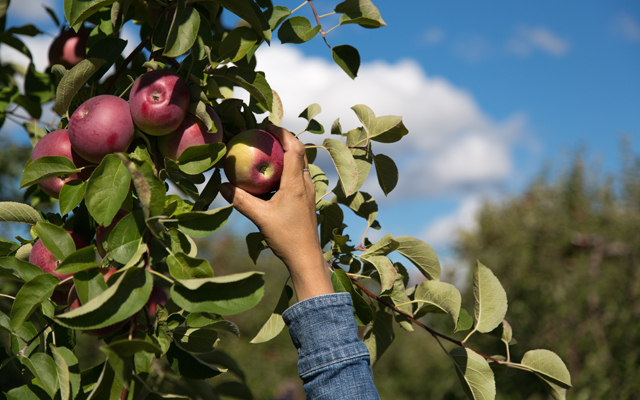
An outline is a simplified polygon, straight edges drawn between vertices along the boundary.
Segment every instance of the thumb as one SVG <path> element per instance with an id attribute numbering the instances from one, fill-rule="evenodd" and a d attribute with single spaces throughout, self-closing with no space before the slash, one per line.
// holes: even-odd
<path id="1" fill-rule="evenodd" d="M 259 211 L 263 206 L 264 201 L 255 197 L 242 189 L 235 186 L 229 183 L 222 183 L 219 188 L 220 193 L 228 203 L 232 204 L 236 210 L 252 221 L 253 223 L 257 225 L 257 219 L 261 214 Z"/>

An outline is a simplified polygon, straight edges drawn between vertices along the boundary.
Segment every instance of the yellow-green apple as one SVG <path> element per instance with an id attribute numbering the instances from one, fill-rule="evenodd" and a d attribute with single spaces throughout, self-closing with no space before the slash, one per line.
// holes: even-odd
<path id="1" fill-rule="evenodd" d="M 80 168 L 92 164 L 84 159 L 73 149 L 69 140 L 68 130 L 65 129 L 53 131 L 42 137 L 35 146 L 32 153 L 32 161 L 45 156 L 62 156 L 71 160 L 76 167 Z M 50 178 L 38 183 L 41 189 L 51 197 L 58 198 L 63 185 L 67 182 L 74 179 L 87 180 L 89 177 L 93 168 L 84 168 L 81 172 Z"/>
<path id="2" fill-rule="evenodd" d="M 111 230 L 113 230 L 119 221 L 130 212 L 121 208 L 116 214 L 113 219 L 110 225 L 106 227 L 101 225 L 97 227 L 96 232 L 95 240 L 97 249 L 101 257 L 103 257 L 106 255 L 106 251 L 103 245 L 104 241 Z"/>
<path id="3" fill-rule="evenodd" d="M 173 160 L 177 160 L 187 147 L 222 142 L 223 136 L 223 130 L 221 121 L 219 117 L 211 107 L 207 106 L 207 111 L 216 126 L 217 132 L 208 132 L 205 124 L 198 119 L 188 114 L 180 125 L 177 130 L 168 135 L 162 136 L 158 138 L 158 147 L 161 154 L 165 157 Z"/>
<path id="4" fill-rule="evenodd" d="M 177 130 L 186 115 L 190 100 L 190 95 L 187 85 L 183 79 L 169 70 L 154 70 L 144 74 L 135 81 L 129 97 L 131 115 L 135 124 L 145 133 L 156 136 L 165 135 Z"/>
<path id="5" fill-rule="evenodd" d="M 263 194 L 274 190 L 278 187 L 283 167 L 283 159 L 284 151 L 278 140 L 267 131 L 256 129 L 241 132 L 228 141 L 226 155 L 224 161 L 224 169 L 227 179 L 236 186 L 252 194 Z"/>
<path id="6" fill-rule="evenodd" d="M 71 28 L 69 28 L 62 31 L 53 41 L 50 46 L 48 54 L 50 65 L 59 64 L 63 65 L 68 70 L 86 58 L 86 51 L 87 41 L 89 37 L 89 30 L 82 28 L 77 32 Z"/>
<path id="7" fill-rule="evenodd" d="M 80 105 L 71 116 L 68 129 L 69 137 L 72 146 L 81 157 L 94 163 L 98 164 L 107 154 L 126 151 L 134 137 L 134 127 L 128 103 L 119 97 L 111 95 L 101 95 L 90 98 Z"/>
<path id="8" fill-rule="evenodd" d="M 33 245 L 32 249 L 29 255 L 29 262 L 37 266 L 46 273 L 50 273 L 62 280 L 73 276 L 73 274 L 61 274 L 54 271 L 57 268 L 61 261 L 52 254 L 44 245 L 39 238 Z M 67 231 L 71 236 L 75 244 L 76 250 L 86 247 L 88 244 L 80 234 L 71 231 Z"/>

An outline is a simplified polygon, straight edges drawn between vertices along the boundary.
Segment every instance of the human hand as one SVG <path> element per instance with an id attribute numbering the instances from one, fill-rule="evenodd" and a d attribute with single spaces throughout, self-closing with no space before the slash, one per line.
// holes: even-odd
<path id="1" fill-rule="evenodd" d="M 225 199 L 257 226 L 274 254 L 284 262 L 290 272 L 298 300 L 323 294 L 333 293 L 330 277 L 330 272 L 324 260 L 319 240 L 315 207 L 315 189 L 309 174 L 304 145 L 285 129 L 270 125 L 265 128 L 280 141 L 284 151 L 284 165 L 279 189 L 268 202 L 260 199 L 229 183 L 225 183 L 220 186 L 220 192 Z"/>

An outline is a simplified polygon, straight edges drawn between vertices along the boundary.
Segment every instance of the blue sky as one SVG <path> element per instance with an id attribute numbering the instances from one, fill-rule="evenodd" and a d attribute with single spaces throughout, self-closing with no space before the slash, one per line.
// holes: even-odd
<path id="1" fill-rule="evenodd" d="M 484 198 L 497 199 L 522 190 L 548 161 L 559 169 L 580 146 L 585 146 L 587 156 L 608 171 L 619 169 L 619 143 L 623 133 L 632 138 L 636 153 L 640 148 L 640 3 L 636 1 L 475 1 L 379 0 L 375 2 L 388 26 L 373 31 L 353 26 L 339 27 L 326 37 L 332 45 L 349 44 L 358 48 L 363 61 L 358 79 L 352 81 L 332 63 L 330 52 L 319 36 L 301 46 L 273 44 L 258 51 L 258 66 L 282 98 L 285 108 L 284 126 L 295 132 L 305 125 L 296 116 L 311 103 L 318 102 L 324 110 L 317 118 L 327 129 L 338 116 L 346 130 L 358 126 L 350 107 L 361 102 L 372 107 L 377 115 L 403 115 L 410 134 L 396 146 L 379 146 L 377 151 L 392 156 L 400 168 L 400 183 L 387 199 L 373 184 L 365 186 L 380 203 L 380 221 L 383 228 L 374 238 L 389 233 L 420 237 L 445 254 L 457 228 L 473 228 L 473 216 Z M 37 22 L 49 23 L 46 13 L 38 11 L 42 2 L 61 11 L 62 1 L 14 0 L 9 9 L 9 25 Z M 320 14 L 331 12 L 335 1 L 317 0 L 313 3 Z M 46 54 L 50 36 L 27 41 Z M 351 238 L 361 237 L 362 222 L 350 218 Z M 335 17 L 322 19 L 325 30 L 335 25 Z M 293 9 L 299 1 L 273 1 Z M 306 133 L 301 138 L 312 143 L 322 139 Z M 296 14 L 312 17 L 308 4 Z M 329 172 L 328 158 L 319 158 L 319 165 Z M 127 29 L 124 38 L 136 39 L 135 30 Z M 1 57 L 18 57 L 3 47 Z M 43 26 L 55 35 L 51 24 Z"/>

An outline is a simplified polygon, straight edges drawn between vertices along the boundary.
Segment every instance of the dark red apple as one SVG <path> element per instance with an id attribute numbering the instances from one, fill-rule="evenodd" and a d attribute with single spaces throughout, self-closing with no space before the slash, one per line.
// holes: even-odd
<path id="1" fill-rule="evenodd" d="M 181 77 L 168 70 L 156 70 L 145 73 L 137 79 L 132 88 L 129 98 L 131 115 L 135 124 L 145 133 L 156 136 L 166 135 L 178 129 L 186 115 L 190 100 L 190 95 L 187 85 Z"/>
<path id="2" fill-rule="evenodd" d="M 130 212 L 121 208 L 117 213 L 109 226 L 105 227 L 101 225 L 97 227 L 96 232 L 95 241 L 96 239 L 96 246 L 101 257 L 105 257 L 106 252 L 103 246 L 104 239 L 106 238 L 110 231 L 114 229 L 118 222 L 125 216 Z"/>
<path id="3" fill-rule="evenodd" d="M 154 286 L 150 295 L 150 297 L 146 305 L 149 311 L 149 315 L 152 319 L 156 317 L 157 309 L 158 304 L 165 306 L 168 299 L 164 289 L 158 286 Z"/>
<path id="4" fill-rule="evenodd" d="M 278 140 L 273 135 L 263 130 L 253 129 L 241 132 L 232 138 L 227 145 L 227 151 L 224 161 L 224 169 L 227 179 L 236 186 L 252 194 L 263 194 L 274 190 L 278 187 L 282 172 L 284 151 Z"/>
<path id="5" fill-rule="evenodd" d="M 68 70 L 86 58 L 86 51 L 87 41 L 89 37 L 89 31 L 85 29 L 81 29 L 76 33 L 74 29 L 70 28 L 62 31 L 53 41 L 50 46 L 48 54 L 50 65 L 59 64 L 63 65 Z"/>
<path id="6" fill-rule="evenodd" d="M 76 167 L 82 167 L 92 164 L 83 158 L 72 148 L 69 138 L 68 132 L 65 128 L 61 130 L 53 131 L 43 137 L 35 146 L 31 157 L 32 161 L 44 156 L 62 156 L 71 160 Z M 68 181 L 75 179 L 87 180 L 89 177 L 93 168 L 86 168 L 79 173 L 72 173 L 68 175 L 50 178 L 44 181 L 38 183 L 41 189 L 51 197 L 58 198 L 62 187 Z"/>
<path id="7" fill-rule="evenodd" d="M 56 258 L 44 245 L 39 238 L 34 244 L 29 256 L 29 262 L 37 266 L 47 273 L 50 273 L 62 280 L 73 276 L 73 274 L 60 274 L 55 272 L 56 267 L 57 268 L 61 261 Z M 75 244 L 76 250 L 89 246 L 82 236 L 74 232 L 67 231 L 71 236 Z"/>
<path id="8" fill-rule="evenodd" d="M 223 130 L 221 121 L 219 117 L 211 107 L 207 106 L 207 110 L 217 128 L 216 132 L 208 132 L 205 124 L 197 118 L 187 115 L 176 131 L 164 136 L 158 138 L 158 147 L 160 152 L 163 156 L 173 160 L 177 160 L 186 148 L 193 146 L 222 142 L 223 136 Z"/>
<path id="9" fill-rule="evenodd" d="M 70 142 L 75 151 L 83 158 L 97 164 L 108 154 L 126 151 L 134 137 L 134 127 L 128 103 L 119 97 L 111 95 L 100 95 L 91 98 L 80 105 L 71 116 L 68 129 Z"/>

